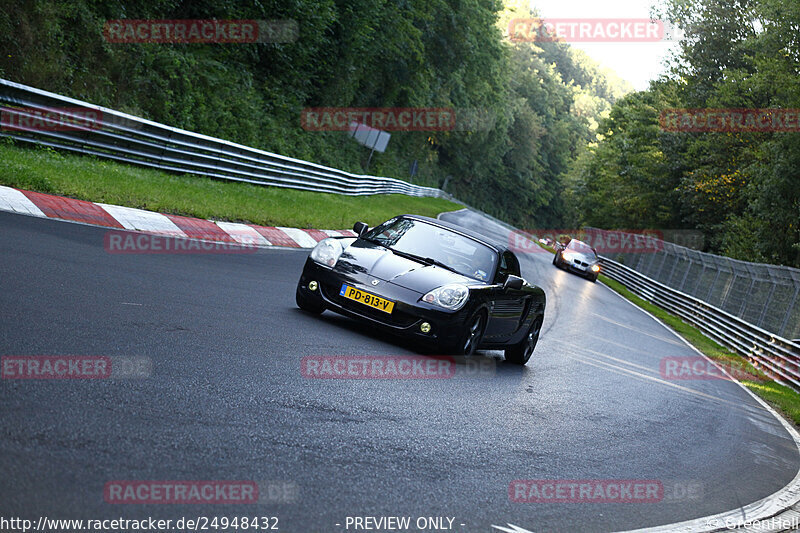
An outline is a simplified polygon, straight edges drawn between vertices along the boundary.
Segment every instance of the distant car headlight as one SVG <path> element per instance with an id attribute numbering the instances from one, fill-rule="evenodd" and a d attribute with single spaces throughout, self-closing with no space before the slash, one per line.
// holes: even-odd
<path id="1" fill-rule="evenodd" d="M 469 290 L 467 286 L 462 284 L 454 283 L 439 287 L 429 292 L 423 296 L 422 301 L 442 307 L 446 309 L 455 311 L 461 309 L 467 301 L 469 294 Z"/>
<path id="2" fill-rule="evenodd" d="M 596 273 L 600 271 L 600 266 L 596 264 L 594 265 L 592 265 L 591 270 Z"/>
<path id="3" fill-rule="evenodd" d="M 312 251 L 310 255 L 311 259 L 326 266 L 333 267 L 336 263 L 343 252 L 343 248 L 338 239 L 330 238 L 326 238 L 318 243 Z"/>

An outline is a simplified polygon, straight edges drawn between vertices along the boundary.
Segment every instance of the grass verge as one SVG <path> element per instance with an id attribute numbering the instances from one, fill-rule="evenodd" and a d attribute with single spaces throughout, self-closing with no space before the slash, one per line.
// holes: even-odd
<path id="1" fill-rule="evenodd" d="M 797 427 L 800 427 L 800 395 L 790 387 L 781 385 L 771 380 L 743 358 L 720 345 L 705 335 L 698 329 L 674 315 L 634 294 L 620 283 L 600 274 L 599 279 L 613 290 L 656 317 L 679 334 L 709 358 L 722 364 L 724 368 L 733 367 L 752 376 L 752 379 L 738 379 L 741 383 L 772 406 Z"/>
<path id="2" fill-rule="evenodd" d="M 398 214 L 411 213 L 435 217 L 439 213 L 464 207 L 443 199 L 413 197 L 399 194 L 356 197 L 262 186 L 218 180 L 191 175 L 179 175 L 85 156 L 65 154 L 46 148 L 23 148 L 8 142 L 0 142 L 0 184 L 12 187 L 92 201 L 209 219 L 247 222 L 262 225 L 328 229 L 349 229 L 358 220 L 373 226 Z"/>

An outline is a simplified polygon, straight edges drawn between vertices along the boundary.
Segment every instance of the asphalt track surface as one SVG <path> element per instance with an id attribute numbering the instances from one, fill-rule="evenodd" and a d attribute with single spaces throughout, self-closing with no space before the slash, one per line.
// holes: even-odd
<path id="1" fill-rule="evenodd" d="M 295 308 L 294 289 L 308 251 L 273 249 L 250 254 L 120 255 L 103 251 L 104 229 L 0 212 L 0 352 L 4 355 L 96 355 L 145 357 L 152 362 L 152 376 L 141 379 L 81 380 L 1 380 L 0 390 L 0 515 L 30 518 L 176 518 L 182 516 L 278 516 L 279 530 L 300 533 L 345 531 L 346 516 L 454 516 L 453 531 L 488 532 L 493 524 L 513 523 L 534 531 L 612 531 L 664 524 L 727 511 L 768 496 L 791 481 L 800 465 L 796 446 L 781 424 L 735 383 L 720 380 L 674 382 L 659 376 L 661 357 L 697 355 L 663 327 L 604 287 L 554 268 L 548 253 L 522 255 L 523 276 L 544 288 L 548 298 L 543 334 L 528 366 L 506 365 L 498 351 L 477 356 L 492 372 L 434 380 L 323 380 L 302 377 L 300 358 L 315 355 L 412 355 L 410 347 L 329 311 L 317 318 Z M 294 502 L 239 505 L 107 504 L 103 498 L 104 483 L 114 480 L 270 480 L 292 484 L 298 491 Z M 658 503 L 517 503 L 509 500 L 509 482 L 519 479 L 638 479 L 663 481 L 666 497 Z M 447 217 L 504 236 L 504 231 L 469 212 L 460 212 Z M 683 486 L 693 486 L 691 495 L 679 494 Z"/>

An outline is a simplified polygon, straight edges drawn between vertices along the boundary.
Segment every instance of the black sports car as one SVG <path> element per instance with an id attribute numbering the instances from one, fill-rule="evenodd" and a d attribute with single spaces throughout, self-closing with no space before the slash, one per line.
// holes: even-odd
<path id="1" fill-rule="evenodd" d="M 365 223 L 355 223 L 356 238 L 328 238 L 318 243 L 307 260 L 296 290 L 296 302 L 301 309 L 318 314 L 327 309 L 366 321 L 395 333 L 418 340 L 444 354 L 471 355 L 477 348 L 504 349 L 507 361 L 524 364 L 528 361 L 538 340 L 546 302 L 544 291 L 521 278 L 519 264 L 515 255 L 503 245 L 492 242 L 483 236 L 447 222 L 415 215 L 404 215 L 393 218 L 370 230 Z"/>
<path id="2" fill-rule="evenodd" d="M 600 269 L 600 261 L 595 250 L 590 246 L 582 241 L 575 239 L 571 239 L 566 245 L 559 243 L 556 244 L 556 252 L 553 261 L 554 265 L 577 273 L 585 277 L 591 281 L 596 282 Z"/>

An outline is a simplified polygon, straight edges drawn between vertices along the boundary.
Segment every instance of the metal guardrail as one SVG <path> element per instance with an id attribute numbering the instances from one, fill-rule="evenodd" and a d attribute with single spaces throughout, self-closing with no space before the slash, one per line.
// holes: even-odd
<path id="1" fill-rule="evenodd" d="M 608 253 L 610 257 L 659 282 L 723 310 L 761 328 L 786 338 L 800 338 L 800 269 L 790 267 L 742 261 L 693 249 L 663 240 L 653 240 L 657 249 L 639 250 L 634 248 L 614 254 Z M 601 236 L 609 232 L 595 228 L 586 229 Z M 613 232 L 621 236 L 625 233 Z"/>
<path id="2" fill-rule="evenodd" d="M 0 130 L 0 137 L 9 137 L 19 141 L 175 172 L 188 173 L 222 179 L 269 186 L 348 195 L 367 195 L 395 193 L 421 197 L 437 197 L 455 200 L 452 196 L 437 188 L 419 186 L 394 178 L 354 174 L 328 167 L 264 151 L 216 138 L 194 133 L 6 80 L 0 79 L 0 103 L 4 126 Z M 96 111 L 99 118 L 86 127 L 64 128 L 17 127 L 21 124 L 30 124 L 42 114 L 53 110 L 65 116 L 80 119 L 85 111 Z"/>
<path id="3" fill-rule="evenodd" d="M 621 283 L 634 293 L 682 318 L 722 345 L 747 358 L 757 367 L 774 378 L 800 391 L 800 344 L 770 333 L 704 301 L 669 287 L 639 272 L 608 258 L 601 257 L 601 263 L 604 274 Z"/>

